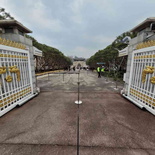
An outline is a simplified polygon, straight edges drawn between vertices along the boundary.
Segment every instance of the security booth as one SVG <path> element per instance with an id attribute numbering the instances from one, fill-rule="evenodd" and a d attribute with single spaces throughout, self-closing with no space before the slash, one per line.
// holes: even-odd
<path id="1" fill-rule="evenodd" d="M 39 88 L 36 87 L 36 83 L 34 67 L 33 52 L 32 40 L 26 38 L 26 33 L 30 33 L 33 31 L 31 31 L 16 20 L 0 20 L 0 74 L 0 116 L 4 115 L 6 113 L 18 105 L 21 105 L 35 96 L 39 93 Z"/>
<path id="2" fill-rule="evenodd" d="M 125 74 L 124 73 L 124 78 L 125 84 L 123 89 L 121 92 L 123 96 L 141 108 L 145 108 L 146 109 L 150 112 L 155 115 L 155 37 L 154 33 L 155 29 L 155 18 L 147 18 L 147 19 L 131 30 L 131 32 L 136 32 L 138 36 L 130 40 L 128 48 L 128 53 L 127 70 Z"/>

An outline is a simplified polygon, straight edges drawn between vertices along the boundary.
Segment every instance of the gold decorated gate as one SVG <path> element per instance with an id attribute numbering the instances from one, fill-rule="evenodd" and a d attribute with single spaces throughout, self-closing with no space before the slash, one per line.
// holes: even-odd
<path id="1" fill-rule="evenodd" d="M 140 49 L 134 51 L 132 55 L 131 65 L 129 81 L 128 93 L 127 95 L 129 99 L 130 99 L 136 104 L 142 107 L 144 107 L 149 111 L 154 114 L 155 114 L 155 46 L 151 46 L 153 47 L 148 47 Z"/>
<path id="2" fill-rule="evenodd" d="M 29 51 L 22 48 L 18 48 L 6 46 L 4 45 L 0 45 L 0 116 L 1 116 L 16 106 L 22 104 L 34 96 L 33 91 L 32 79 L 31 70 L 30 60 Z"/>

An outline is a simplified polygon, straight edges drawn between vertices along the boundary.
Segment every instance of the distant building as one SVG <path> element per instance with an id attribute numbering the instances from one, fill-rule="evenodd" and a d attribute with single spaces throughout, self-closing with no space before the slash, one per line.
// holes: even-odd
<path id="1" fill-rule="evenodd" d="M 77 58 L 77 57 L 73 59 L 73 63 L 72 67 L 75 66 L 75 68 L 78 68 L 76 69 L 80 68 L 84 68 L 88 67 L 86 64 L 86 59 L 84 58 Z"/>

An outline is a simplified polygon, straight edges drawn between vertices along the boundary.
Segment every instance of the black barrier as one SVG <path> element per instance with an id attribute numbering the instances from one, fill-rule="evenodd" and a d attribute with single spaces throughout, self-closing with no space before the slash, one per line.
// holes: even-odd
<path id="1" fill-rule="evenodd" d="M 74 102 L 77 104 L 78 104 L 77 111 L 77 155 L 79 155 L 80 139 L 79 134 L 80 128 L 79 124 L 80 116 L 80 108 L 79 104 L 83 103 L 82 102 L 81 100 L 80 102 L 80 71 L 78 74 L 78 83 L 77 81 L 78 87 L 78 100 Z"/>
<path id="2" fill-rule="evenodd" d="M 79 130 L 80 130 L 79 123 L 79 118 L 80 120 L 79 115 L 80 108 L 79 110 L 79 104 L 78 104 L 77 117 L 77 155 L 79 155 L 79 151 L 80 143 Z"/>
<path id="3" fill-rule="evenodd" d="M 80 143 L 79 132 L 79 127 L 80 129 L 79 124 L 79 114 L 80 108 L 79 110 L 79 105 L 78 103 L 77 116 L 77 155 L 79 155 L 79 149 L 80 145 L 79 147 Z M 79 75 L 80 75 L 78 72 L 78 83 L 77 81 L 78 87 L 78 102 L 79 104 L 80 95 L 79 97 L 80 93 L 80 88 Z"/>
<path id="4" fill-rule="evenodd" d="M 65 78 L 65 74 L 69 74 L 67 75 L 72 74 L 78 74 L 77 79 L 78 80 L 77 85 L 77 101 L 74 102 L 77 104 L 77 155 L 79 155 L 80 145 L 80 134 L 79 136 L 80 128 L 80 123 L 79 125 L 80 117 L 80 105 L 78 105 L 82 103 L 82 101 L 80 101 L 80 71 L 78 72 L 61 72 L 53 73 L 49 73 L 42 75 L 38 75 L 40 76 L 48 75 L 47 76 L 48 80 L 50 80 L 50 77 L 48 76 L 53 75 L 58 75 L 62 74 L 62 79 L 64 82 Z M 36 81 L 37 79 L 37 77 L 39 76 L 36 76 Z M 88 75 L 88 72 L 87 73 Z"/>
<path id="5" fill-rule="evenodd" d="M 57 72 L 59 73 L 48 73 L 40 75 L 36 75 L 36 78 L 42 76 L 47 75 L 48 76 L 52 74 L 56 75 L 54 74 L 58 75 L 63 74 L 79 74 L 79 72 L 59 72 L 61 73 Z"/>
<path id="6" fill-rule="evenodd" d="M 72 72 L 62 72 L 48 73 L 40 75 L 36 75 L 35 78 L 36 76 L 36 83 L 37 81 L 37 77 L 45 76 L 46 77 L 47 75 L 47 80 L 50 81 L 50 75 L 59 75 L 59 77 L 62 73 L 62 80 L 64 83 L 65 79 L 65 74 L 71 75 L 72 74 L 78 74 L 78 79 L 79 81 L 79 76 L 80 72 L 74 72 L 76 71 Z"/>

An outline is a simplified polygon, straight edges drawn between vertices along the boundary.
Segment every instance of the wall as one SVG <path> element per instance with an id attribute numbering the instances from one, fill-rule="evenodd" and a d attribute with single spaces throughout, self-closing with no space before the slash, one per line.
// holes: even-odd
<path id="1" fill-rule="evenodd" d="M 8 33 L 6 34 L 0 34 L 0 37 L 3 38 L 13 41 L 22 43 L 29 46 L 32 46 L 32 40 L 31 40 L 28 38 L 27 38 L 24 36 L 17 34 Z"/>

